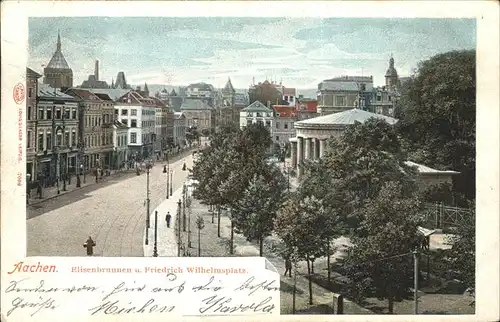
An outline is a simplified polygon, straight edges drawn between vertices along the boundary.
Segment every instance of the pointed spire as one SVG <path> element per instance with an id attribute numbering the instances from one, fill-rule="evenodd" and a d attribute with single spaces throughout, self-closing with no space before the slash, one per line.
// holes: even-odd
<path id="1" fill-rule="evenodd" d="M 58 32 L 57 45 L 57 49 L 55 50 L 60 51 L 61 51 L 61 40 L 60 35 L 60 31 L 58 28 Z"/>
<path id="2" fill-rule="evenodd" d="M 144 91 L 149 91 L 148 87 L 146 82 L 145 81 L 144 87 Z"/>
<path id="3" fill-rule="evenodd" d="M 112 76 L 111 88 L 114 88 L 114 79 Z"/>

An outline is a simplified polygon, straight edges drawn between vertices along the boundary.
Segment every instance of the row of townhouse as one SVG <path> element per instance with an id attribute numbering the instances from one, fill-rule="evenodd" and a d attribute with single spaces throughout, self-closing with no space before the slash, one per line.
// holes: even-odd
<path id="1" fill-rule="evenodd" d="M 56 89 L 47 84 L 39 84 L 40 75 L 31 69 L 27 68 L 26 86 L 27 90 L 26 109 L 26 134 L 27 176 L 30 181 L 40 181 L 49 185 L 70 175 L 88 173 L 97 169 L 113 168 L 117 169 L 131 161 L 155 156 L 159 158 L 166 152 L 174 147 L 174 143 L 185 145 L 186 117 L 181 113 L 177 115 L 157 98 L 144 97 L 134 90 L 96 89 L 68 88 Z"/>

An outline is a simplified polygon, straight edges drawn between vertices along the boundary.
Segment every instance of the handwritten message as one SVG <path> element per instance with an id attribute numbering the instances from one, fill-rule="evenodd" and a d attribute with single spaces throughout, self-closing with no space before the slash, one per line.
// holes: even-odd
<path id="1" fill-rule="evenodd" d="M 257 261 L 261 264 L 260 268 L 249 267 L 250 261 L 239 262 L 237 258 L 222 261 L 224 265 L 211 266 L 215 262 L 220 264 L 220 259 L 191 259 L 169 266 L 169 259 L 161 260 L 165 265 L 137 265 L 106 268 L 99 258 L 99 265 L 78 265 L 44 264 L 40 262 L 31 263 L 27 260 L 13 264 L 2 277 L 2 310 L 6 317 L 29 318 L 33 320 L 50 320 L 68 314 L 86 315 L 91 319 L 99 320 L 106 316 L 143 315 L 149 317 L 157 317 L 161 315 L 193 316 L 198 315 L 220 315 L 279 314 L 279 273 L 265 269 L 265 258 L 254 259 L 253 267 Z"/>

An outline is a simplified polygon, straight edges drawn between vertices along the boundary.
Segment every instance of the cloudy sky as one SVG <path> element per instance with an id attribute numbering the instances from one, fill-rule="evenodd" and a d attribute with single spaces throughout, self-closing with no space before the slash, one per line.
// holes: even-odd
<path id="1" fill-rule="evenodd" d="M 129 84 L 158 84 L 185 85 L 202 80 L 222 88 L 229 76 L 236 88 L 247 88 L 254 76 L 256 82 L 266 80 L 282 80 L 286 86 L 313 89 L 324 79 L 342 75 L 373 75 L 375 84 L 382 85 L 390 56 L 394 56 L 396 68 L 401 76 L 406 76 L 417 66 L 418 62 L 439 53 L 457 49 L 470 49 L 476 47 L 476 24 L 474 19 L 441 19 L 319 18 L 250 18 L 207 17 L 197 18 L 149 17 L 134 18 L 130 17 L 38 17 L 29 19 L 29 67 L 41 73 L 55 51 L 58 28 L 61 34 L 63 52 L 74 74 L 74 83 L 79 84 L 93 72 L 95 59 L 100 60 L 100 78 L 109 82 L 120 71 L 124 71 Z"/>

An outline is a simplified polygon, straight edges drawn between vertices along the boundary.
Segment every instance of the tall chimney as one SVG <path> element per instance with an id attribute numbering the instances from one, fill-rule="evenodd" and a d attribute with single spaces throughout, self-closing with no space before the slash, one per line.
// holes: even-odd
<path id="1" fill-rule="evenodd" d="M 99 80 L 99 60 L 96 60 L 95 63 L 95 69 L 94 74 L 97 81 Z"/>

